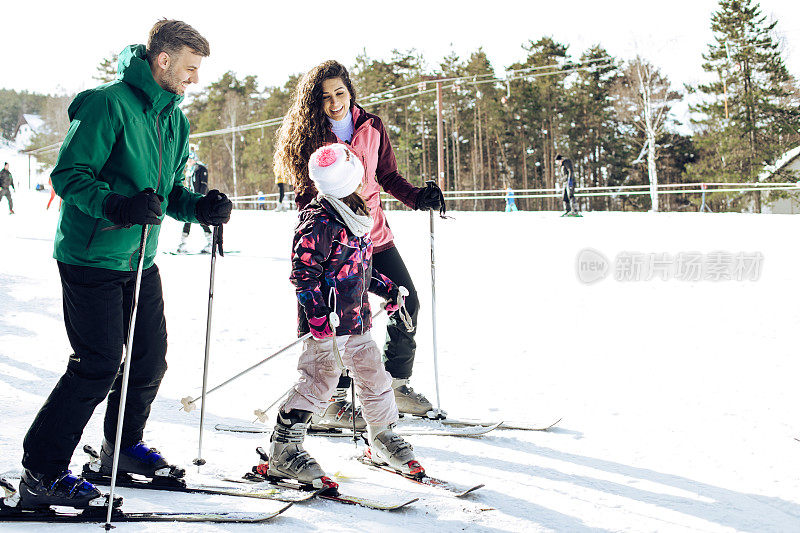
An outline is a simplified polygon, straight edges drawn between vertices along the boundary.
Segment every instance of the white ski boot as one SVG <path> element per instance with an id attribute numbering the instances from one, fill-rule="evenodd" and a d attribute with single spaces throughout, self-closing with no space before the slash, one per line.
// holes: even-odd
<path id="1" fill-rule="evenodd" d="M 188 233 L 182 233 L 181 237 L 181 241 L 176 251 L 176 253 L 177 253 L 181 254 L 188 253 L 186 246 L 189 235 Z"/>
<path id="2" fill-rule="evenodd" d="M 384 426 L 378 426 L 368 425 L 368 439 L 369 445 L 365 453 L 367 458 L 372 462 L 379 465 L 387 465 L 391 468 L 408 477 L 421 477 L 425 475 L 424 469 L 416 459 L 411 445 L 393 431 L 394 425 Z"/>
<path id="3" fill-rule="evenodd" d="M 431 403 L 423 394 L 415 392 L 408 384 L 410 379 L 403 379 L 393 378 L 392 388 L 394 389 L 395 399 L 399 412 L 423 417 L 434 408 Z"/>
<path id="4" fill-rule="evenodd" d="M 212 252 L 213 240 L 213 233 L 205 233 L 205 236 L 207 240 L 207 243 L 201 251 L 200 253 L 203 254 L 209 254 Z"/>
<path id="5" fill-rule="evenodd" d="M 330 480 L 317 462 L 303 447 L 303 443 L 306 433 L 311 412 L 293 409 L 288 413 L 279 412 L 278 419 L 270 439 L 269 458 L 265 475 L 270 478 L 279 479 L 294 479 L 303 485 L 307 485 L 317 489 L 329 488 L 336 489 L 337 484 Z"/>
<path id="6" fill-rule="evenodd" d="M 314 414 L 311 418 L 311 431 L 326 431 L 332 428 L 353 428 L 353 408 L 352 404 L 348 399 L 348 388 L 336 388 L 325 411 L 320 415 Z M 357 408 L 355 413 L 356 419 L 356 431 L 362 431 L 366 429 L 366 422 L 363 417 L 360 408 Z"/>

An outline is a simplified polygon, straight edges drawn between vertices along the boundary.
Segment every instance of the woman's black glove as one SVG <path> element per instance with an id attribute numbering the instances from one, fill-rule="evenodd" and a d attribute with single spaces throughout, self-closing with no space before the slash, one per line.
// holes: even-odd
<path id="1" fill-rule="evenodd" d="M 225 223 L 229 221 L 232 209 L 232 203 L 225 194 L 216 189 L 212 189 L 203 197 L 197 203 L 195 209 L 195 215 L 200 223 L 211 226 L 216 226 Z"/>
<path id="2" fill-rule="evenodd" d="M 111 193 L 107 198 L 104 205 L 104 215 L 111 221 L 120 226 L 143 225 L 161 225 L 163 213 L 161 207 L 162 197 L 156 194 L 152 188 L 148 188 L 131 197 L 127 197 L 116 193 Z"/>
<path id="3" fill-rule="evenodd" d="M 426 182 L 426 188 L 420 189 L 415 204 L 415 210 L 426 210 L 431 209 L 438 210 L 441 212 L 445 212 L 445 202 L 443 194 L 441 190 L 433 180 Z"/>

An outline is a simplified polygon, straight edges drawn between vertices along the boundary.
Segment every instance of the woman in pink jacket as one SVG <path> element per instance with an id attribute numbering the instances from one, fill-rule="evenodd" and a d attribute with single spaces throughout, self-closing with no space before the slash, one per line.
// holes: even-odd
<path id="1" fill-rule="evenodd" d="M 409 332 L 398 316 L 391 317 L 387 327 L 387 339 L 384 347 L 385 367 L 392 377 L 399 412 L 422 416 L 433 408 L 423 394 L 415 393 L 408 383 L 412 372 L 416 345 L 414 337 L 419 306 L 418 295 L 404 262 L 393 242 L 393 237 L 380 202 L 381 188 L 410 208 L 418 210 L 439 209 L 444 203 L 442 192 L 436 185 L 422 188 L 411 185 L 398 171 L 396 160 L 385 128 L 378 116 L 368 113 L 356 103 L 356 94 L 346 68 L 332 59 L 313 68 L 300 80 L 293 96 L 292 104 L 279 130 L 274 166 L 275 174 L 290 177 L 295 190 L 297 207 L 302 210 L 318 193 L 308 174 L 308 164 L 311 154 L 322 145 L 338 142 L 347 143 L 360 158 L 366 171 L 361 194 L 366 201 L 374 221 L 371 232 L 374 248 L 373 263 L 375 268 L 411 292 L 405 301 L 414 328 Z M 326 413 L 316 424 L 337 427 L 349 427 L 352 422 L 352 410 L 346 400 L 349 381 L 342 377 Z M 357 423 L 363 427 L 363 419 L 357 414 Z"/>

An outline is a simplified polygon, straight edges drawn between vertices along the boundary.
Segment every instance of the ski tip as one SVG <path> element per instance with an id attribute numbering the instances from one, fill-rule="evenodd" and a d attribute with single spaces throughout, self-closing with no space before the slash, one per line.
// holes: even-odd
<path id="1" fill-rule="evenodd" d="M 5 494 L 5 497 L 9 497 L 16 493 L 16 488 L 7 479 L 0 477 L 0 488 L 2 488 Z"/>
<path id="2" fill-rule="evenodd" d="M 470 494 L 484 487 L 486 485 L 484 484 L 479 484 L 454 495 L 458 498 L 461 498 Z"/>
<path id="3" fill-rule="evenodd" d="M 418 501 L 420 501 L 419 500 L 418 496 L 417 498 L 414 498 L 405 502 L 401 505 L 396 508 L 399 509 L 400 509 L 405 507 L 409 505 Z"/>
<path id="4" fill-rule="evenodd" d="M 294 502 L 290 502 L 288 503 L 277 511 L 276 510 L 275 516 L 279 515 L 283 513 L 288 509 L 294 505 Z"/>

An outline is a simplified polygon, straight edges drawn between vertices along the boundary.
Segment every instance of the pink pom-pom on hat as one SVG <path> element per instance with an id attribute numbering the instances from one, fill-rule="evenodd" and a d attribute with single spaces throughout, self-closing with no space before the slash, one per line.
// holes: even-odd
<path id="1" fill-rule="evenodd" d="M 317 162 L 318 166 L 323 167 L 327 167 L 331 165 L 336 162 L 337 157 L 336 153 L 332 148 L 328 147 L 324 147 L 319 150 L 317 157 Z"/>

